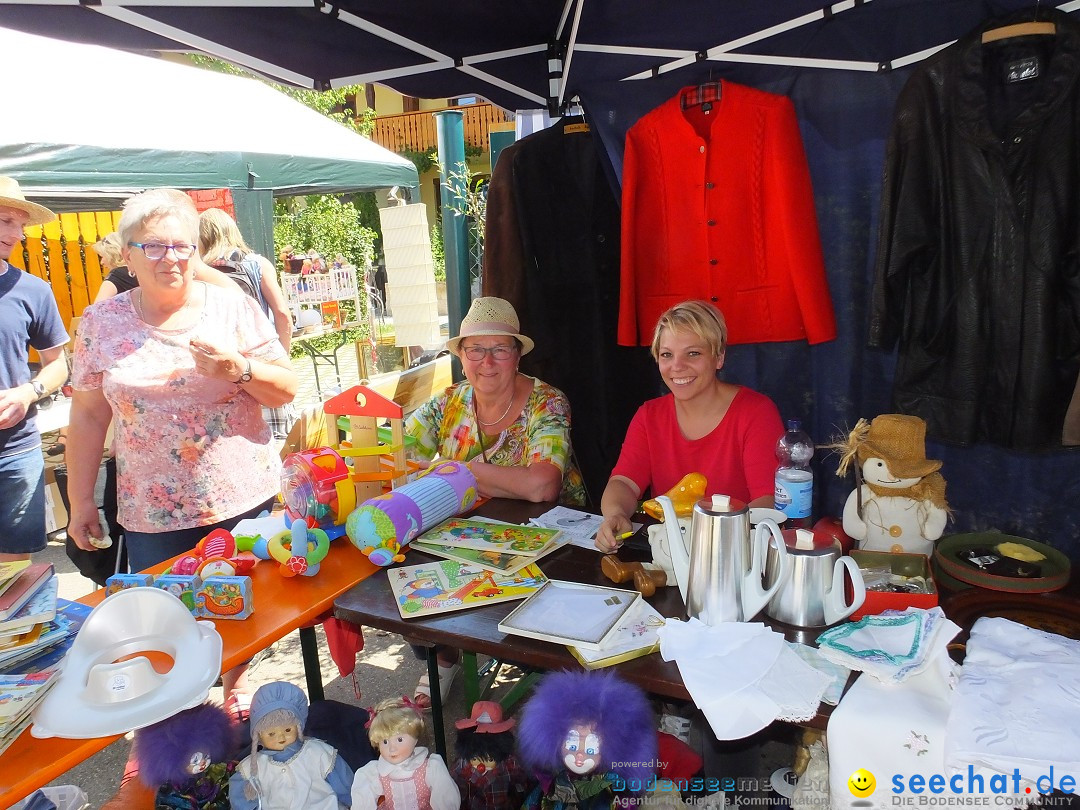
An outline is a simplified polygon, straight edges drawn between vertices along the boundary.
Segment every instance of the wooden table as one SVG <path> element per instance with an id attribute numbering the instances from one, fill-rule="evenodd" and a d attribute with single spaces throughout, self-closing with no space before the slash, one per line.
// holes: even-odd
<path id="1" fill-rule="evenodd" d="M 519 602 L 506 602 L 439 615 L 405 620 L 399 613 L 387 579 L 384 574 L 366 580 L 335 600 L 334 614 L 339 618 L 401 635 L 428 645 L 445 645 L 539 670 L 582 669 L 580 665 L 563 645 L 502 633 L 497 625 Z M 686 701 L 692 699 L 682 680 L 676 663 L 664 661 L 659 654 L 652 654 L 616 665 L 619 675 L 652 694 Z M 572 546 L 567 546 L 542 559 L 540 566 L 548 578 L 614 586 L 600 571 L 600 553 Z M 534 504 L 494 498 L 476 509 L 476 514 L 511 522 L 522 523 L 550 509 L 553 504 Z M 685 610 L 677 587 L 659 588 L 648 601 L 664 617 L 685 618 Z M 793 641 L 809 642 L 820 633 L 821 628 L 807 630 L 786 626 L 761 615 L 761 620 Z M 441 700 L 434 687 L 431 695 L 436 747 L 446 751 L 442 735 Z M 817 716 L 804 725 L 824 730 L 832 706 L 822 705 Z M 438 684 L 435 656 L 429 652 L 429 679 L 432 684 Z M 433 558 L 412 550 L 405 564 L 416 564 Z M 642 558 L 642 554 L 624 548 L 619 555 L 625 559 Z"/>
<path id="2" fill-rule="evenodd" d="M 313 627 L 306 627 L 330 611 L 336 598 L 378 570 L 343 536 L 332 543 L 329 553 L 316 576 L 285 578 L 278 573 L 278 564 L 272 561 L 261 561 L 252 573 L 255 612 L 248 619 L 240 621 L 219 620 L 214 623 L 223 640 L 222 672 L 228 671 L 294 630 L 301 629 L 301 641 L 309 690 L 313 699 L 321 695 L 322 687 Z M 119 736 L 79 740 L 57 738 L 35 739 L 27 730 L 0 758 L 0 807 L 8 807 L 117 740 Z M 105 591 L 99 590 L 78 601 L 94 606 L 103 600 Z M 160 572 L 170 565 L 170 561 L 149 571 Z"/>

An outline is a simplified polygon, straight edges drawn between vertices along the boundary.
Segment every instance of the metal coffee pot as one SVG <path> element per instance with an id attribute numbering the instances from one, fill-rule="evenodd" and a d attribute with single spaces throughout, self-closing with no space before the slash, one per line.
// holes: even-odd
<path id="1" fill-rule="evenodd" d="M 683 538 L 672 502 L 665 496 L 657 497 L 665 517 L 668 550 L 688 615 L 712 626 L 721 622 L 744 621 L 753 618 L 784 585 L 790 572 L 787 550 L 777 525 L 771 519 L 760 522 L 752 542 L 747 506 L 724 495 L 715 495 L 695 503 L 691 520 L 688 547 Z M 776 556 L 774 582 L 767 588 L 761 587 L 767 549 Z"/>
<path id="2" fill-rule="evenodd" d="M 833 537 L 803 529 L 783 531 L 783 542 L 788 553 L 791 573 L 786 583 L 770 600 L 765 610 L 768 616 L 790 625 L 802 627 L 820 627 L 834 624 L 848 617 L 864 603 L 865 588 L 862 576 L 854 559 L 842 554 L 840 545 Z M 765 567 L 766 586 L 783 579 L 785 572 L 778 555 L 770 545 Z M 845 568 L 850 575 L 853 597 L 850 603 L 845 601 Z"/>

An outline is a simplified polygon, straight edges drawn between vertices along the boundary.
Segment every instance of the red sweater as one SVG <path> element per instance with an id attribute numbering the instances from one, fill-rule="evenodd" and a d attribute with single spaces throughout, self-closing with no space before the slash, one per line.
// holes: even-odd
<path id="1" fill-rule="evenodd" d="M 690 87 L 639 120 L 627 133 L 622 180 L 622 251 L 618 342 L 622 345 L 649 345 L 658 318 L 668 307 L 690 298 L 713 301 L 726 316 L 730 344 L 806 340 L 813 344 L 834 339 L 836 328 L 823 262 L 810 177 L 792 102 L 788 98 L 723 81 L 721 97 L 707 114 L 701 104 L 682 110 L 680 98 Z"/>
<path id="2" fill-rule="evenodd" d="M 633 480 L 643 494 L 649 489 L 654 496 L 668 492 L 686 473 L 699 472 L 707 479 L 706 495 L 724 494 L 745 502 L 774 493 L 775 445 L 784 431 L 777 407 L 767 396 L 741 386 L 723 418 L 714 430 L 700 439 L 688 440 L 683 436 L 677 420 L 674 397 L 670 394 L 646 402 L 639 408 L 628 429 L 618 462 L 611 473 Z"/>

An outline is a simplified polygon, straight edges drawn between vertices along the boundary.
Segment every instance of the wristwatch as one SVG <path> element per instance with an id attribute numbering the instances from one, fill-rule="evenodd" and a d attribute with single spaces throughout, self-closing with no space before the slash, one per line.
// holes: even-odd
<path id="1" fill-rule="evenodd" d="M 43 383 L 36 379 L 32 379 L 30 383 L 35 394 L 35 398 L 39 400 L 45 397 L 47 393 L 47 389 Z"/>
<path id="2" fill-rule="evenodd" d="M 245 359 L 245 369 L 236 382 L 236 384 L 244 384 L 250 382 L 252 378 L 252 367 L 250 359 Z"/>

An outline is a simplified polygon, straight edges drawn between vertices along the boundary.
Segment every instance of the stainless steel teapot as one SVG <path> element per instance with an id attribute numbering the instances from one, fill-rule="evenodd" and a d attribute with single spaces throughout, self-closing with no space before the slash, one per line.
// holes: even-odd
<path id="1" fill-rule="evenodd" d="M 665 517 L 668 550 L 688 615 L 710 625 L 731 621 L 745 621 L 753 618 L 784 585 L 790 572 L 787 550 L 777 524 L 767 519 L 760 522 L 752 542 L 747 506 L 724 495 L 715 495 L 695 503 L 689 533 L 689 549 L 684 541 L 672 501 L 666 496 L 657 497 Z M 765 568 L 766 549 L 776 556 L 774 581 L 767 588 L 762 588 L 762 575 Z"/>
<path id="2" fill-rule="evenodd" d="M 773 595 L 765 609 L 767 615 L 786 624 L 802 627 L 820 627 L 834 624 L 848 617 L 862 605 L 865 599 L 865 585 L 857 564 L 853 558 L 843 555 L 839 544 L 834 538 L 805 529 L 783 531 L 783 544 L 788 552 L 790 575 L 783 587 Z M 770 545 L 765 566 L 765 583 L 769 585 L 782 580 L 785 572 L 779 556 Z M 849 573 L 852 585 L 852 599 L 850 603 L 845 601 L 844 569 Z"/>

